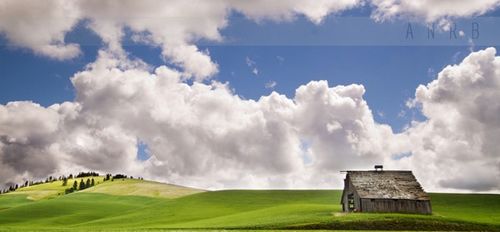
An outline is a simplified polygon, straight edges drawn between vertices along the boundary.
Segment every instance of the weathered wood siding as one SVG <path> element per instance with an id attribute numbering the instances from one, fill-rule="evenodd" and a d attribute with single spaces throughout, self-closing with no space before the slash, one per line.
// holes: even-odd
<path id="1" fill-rule="evenodd" d="M 360 211 L 361 207 L 361 200 L 358 194 L 355 192 L 354 187 L 351 182 L 347 178 L 344 183 L 345 183 L 342 202 L 343 207 L 343 211 L 348 212 L 352 212 L 352 210 L 349 210 L 348 203 L 348 198 L 349 194 L 353 194 L 354 198 L 354 206 L 355 210 L 353 211 Z"/>
<path id="2" fill-rule="evenodd" d="M 384 212 L 407 213 L 430 214 L 432 213 L 430 198 L 420 185 L 411 171 L 403 171 L 398 170 L 394 171 L 347 171 L 341 203 L 344 212 Z M 352 195 L 353 208 L 349 209 L 349 196 Z"/>
<path id="3" fill-rule="evenodd" d="M 430 201 L 424 200 L 418 200 L 396 199 L 361 199 L 361 207 L 360 211 L 365 212 L 391 212 L 408 213 L 431 214 L 432 211 Z"/>

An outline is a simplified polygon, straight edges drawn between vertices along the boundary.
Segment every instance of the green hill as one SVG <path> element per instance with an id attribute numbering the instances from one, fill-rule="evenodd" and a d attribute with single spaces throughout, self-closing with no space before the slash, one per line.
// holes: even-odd
<path id="1" fill-rule="evenodd" d="M 203 192 L 199 190 L 147 181 L 127 179 L 101 183 L 84 191 L 34 200 L 27 199 L 35 189 L 0 195 L 0 230 L 10 231 L 23 230 L 74 230 L 78 231 L 99 230 L 120 230 L 185 229 L 359 229 L 429 230 L 465 230 L 500 231 L 500 195 L 462 194 L 431 194 L 434 215 L 387 214 L 341 213 L 339 202 L 341 191 L 337 190 L 232 190 Z M 54 187 L 50 184 L 35 186 L 39 192 Z"/>
<path id="2" fill-rule="evenodd" d="M 175 198 L 197 193 L 203 192 L 204 190 L 197 189 L 174 185 L 161 183 L 157 182 L 133 179 L 119 179 L 115 181 L 109 181 L 91 188 L 83 190 L 82 192 L 95 193 L 101 193 L 113 195 L 145 196 L 150 197 Z"/>
<path id="3" fill-rule="evenodd" d="M 102 184 L 105 177 L 99 176 L 97 177 L 92 177 L 74 178 L 68 180 L 67 186 L 63 186 L 63 180 L 57 180 L 52 182 L 41 184 L 20 188 L 14 192 L 10 192 L 9 194 L 21 194 L 26 196 L 30 200 L 38 200 L 42 199 L 51 198 L 59 195 L 63 195 L 66 188 L 70 188 L 75 180 L 78 184 L 82 179 L 84 182 L 88 179 L 94 179 L 97 185 Z"/>

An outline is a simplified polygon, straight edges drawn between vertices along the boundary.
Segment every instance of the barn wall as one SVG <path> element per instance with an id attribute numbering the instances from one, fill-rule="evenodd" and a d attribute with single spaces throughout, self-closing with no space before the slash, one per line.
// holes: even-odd
<path id="1" fill-rule="evenodd" d="M 354 203 L 355 207 L 355 210 L 353 211 L 360 212 L 361 210 L 361 206 L 362 208 L 361 203 L 362 205 L 361 200 L 361 198 L 359 196 L 355 191 L 354 194 L 354 199 L 355 205 Z"/>
<path id="2" fill-rule="evenodd" d="M 431 214 L 432 212 L 431 208 L 430 201 L 405 200 L 406 199 L 361 199 L 361 206 L 362 204 L 361 212 L 391 212 L 410 213 Z"/>
<path id="3" fill-rule="evenodd" d="M 354 203 L 355 211 L 360 211 L 361 209 L 361 199 L 356 192 L 353 186 L 348 177 L 347 177 L 344 183 L 345 184 L 344 189 L 342 202 L 343 206 L 343 211 L 348 212 L 349 212 L 348 205 L 348 195 L 350 194 L 354 194 Z"/>

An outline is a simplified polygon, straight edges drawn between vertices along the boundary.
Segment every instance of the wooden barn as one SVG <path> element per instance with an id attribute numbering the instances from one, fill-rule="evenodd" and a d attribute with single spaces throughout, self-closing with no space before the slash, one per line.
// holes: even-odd
<path id="1" fill-rule="evenodd" d="M 343 211 L 348 212 L 390 212 L 407 213 L 430 214 L 432 213 L 431 205 L 429 196 L 422 188 L 411 171 L 384 171 L 381 165 L 376 165 L 375 170 L 369 171 L 346 171 L 347 175 L 344 181 L 344 188 L 341 200 Z"/>

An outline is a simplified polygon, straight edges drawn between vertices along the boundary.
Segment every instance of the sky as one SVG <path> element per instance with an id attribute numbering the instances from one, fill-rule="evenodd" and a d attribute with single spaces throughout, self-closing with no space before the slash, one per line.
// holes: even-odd
<path id="1" fill-rule="evenodd" d="M 249 188 L 342 188 L 342 170 L 372 169 L 374 164 L 384 164 L 386 169 L 411 169 L 426 190 L 454 192 L 498 192 L 500 188 L 500 147 L 496 141 L 500 132 L 500 60 L 496 55 L 500 39 L 499 0 L 449 1 L 427 0 L 422 2 L 385 0 L 259 1 L 218 0 L 214 1 L 105 1 L 81 0 L 72 2 L 52 0 L 46 2 L 6 0 L 0 4 L 0 186 L 27 180 L 90 170 L 105 173 L 123 173 L 155 180 L 208 189 Z"/>

